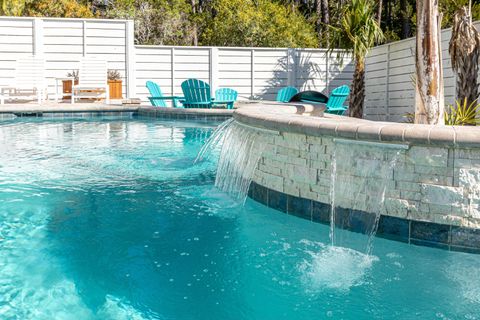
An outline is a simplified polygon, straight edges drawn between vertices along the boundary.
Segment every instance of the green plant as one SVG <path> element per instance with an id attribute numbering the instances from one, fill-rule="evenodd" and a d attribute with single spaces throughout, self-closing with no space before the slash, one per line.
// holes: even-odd
<path id="1" fill-rule="evenodd" d="M 472 126 L 480 124 L 480 104 L 478 104 L 476 100 L 468 104 L 467 99 L 464 99 L 463 102 L 457 100 L 454 105 L 449 106 L 445 114 L 445 125 L 454 125 L 461 126 L 468 125 Z"/>
<path id="2" fill-rule="evenodd" d="M 116 80 L 120 80 L 121 78 L 120 72 L 117 70 L 108 70 L 107 75 L 108 80 L 114 81 Z"/>
<path id="3" fill-rule="evenodd" d="M 375 17 L 375 11 L 376 5 L 373 0 L 351 0 L 342 8 L 341 17 L 336 26 L 329 26 L 330 32 L 329 52 L 336 52 L 340 54 L 351 54 L 354 60 L 355 66 L 351 88 L 349 104 L 349 115 L 353 117 L 361 118 L 363 114 L 363 108 L 365 96 L 365 58 L 369 50 L 376 44 L 384 40 L 384 35 Z M 342 52 L 336 49 L 344 49 Z"/>
<path id="4" fill-rule="evenodd" d="M 73 77 L 75 81 L 78 81 L 79 79 L 79 70 L 72 70 L 72 72 L 67 73 L 67 77 L 73 78 L 71 77 Z"/>
<path id="5" fill-rule="evenodd" d="M 402 115 L 404 116 L 401 117 L 405 118 L 404 123 L 414 123 L 415 115 L 415 114 L 411 112 L 408 112 Z"/>

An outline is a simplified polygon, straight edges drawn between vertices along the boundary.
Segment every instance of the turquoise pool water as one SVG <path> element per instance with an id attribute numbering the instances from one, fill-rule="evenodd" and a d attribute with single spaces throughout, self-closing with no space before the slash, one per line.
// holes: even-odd
<path id="1" fill-rule="evenodd" d="M 192 163 L 214 126 L 208 124 L 131 119 L 33 121 L 20 119 L 0 122 L 0 319 L 295 319 L 480 319 L 480 256 L 407 245 L 382 239 L 375 239 L 372 257 L 363 254 L 366 236 L 339 230 L 337 238 L 342 247 L 329 247 L 329 227 L 277 212 L 249 200 L 242 206 L 214 187 L 216 161 L 210 160 L 197 164 Z"/>

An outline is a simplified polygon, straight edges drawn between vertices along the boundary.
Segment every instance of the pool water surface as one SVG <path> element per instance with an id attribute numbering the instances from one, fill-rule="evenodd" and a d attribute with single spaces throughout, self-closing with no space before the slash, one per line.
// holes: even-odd
<path id="1" fill-rule="evenodd" d="M 196 155 L 217 124 L 112 118 L 92 120 L 37 120 L 19 119 L 0 122 L 0 319 L 245 319 L 480 319 L 480 256 L 415 246 L 376 238 L 371 257 L 363 254 L 367 236 L 338 230 L 339 247 L 329 247 L 329 227 L 275 211 L 251 200 L 241 204 L 215 188 L 216 156 L 194 165 Z"/>

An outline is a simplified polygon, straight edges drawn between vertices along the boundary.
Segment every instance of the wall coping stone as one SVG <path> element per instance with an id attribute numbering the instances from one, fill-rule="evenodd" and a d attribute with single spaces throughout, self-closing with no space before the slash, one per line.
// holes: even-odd
<path id="1" fill-rule="evenodd" d="M 393 143 L 455 147 L 480 147 L 480 127 L 466 126 L 440 126 L 374 121 L 327 114 L 322 117 L 310 116 L 305 110 L 312 107 L 303 103 L 287 104 L 260 103 L 244 106 L 234 111 L 233 116 L 237 121 L 251 126 L 278 131 L 310 135 L 320 137 L 325 135 L 351 139 Z"/>

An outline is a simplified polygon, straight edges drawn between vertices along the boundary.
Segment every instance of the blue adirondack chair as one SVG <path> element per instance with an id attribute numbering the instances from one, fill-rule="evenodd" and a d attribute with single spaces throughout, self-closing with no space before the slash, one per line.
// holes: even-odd
<path id="1" fill-rule="evenodd" d="M 183 102 L 184 98 L 179 96 L 164 96 L 161 91 L 159 85 L 154 82 L 150 81 L 146 81 L 146 87 L 148 88 L 150 95 L 148 98 L 153 106 L 158 107 L 168 107 L 164 100 L 172 100 L 174 108 L 175 107 L 181 107 L 181 102 Z"/>
<path id="2" fill-rule="evenodd" d="M 211 108 L 213 104 L 211 97 L 210 85 L 203 81 L 196 79 L 189 79 L 182 82 L 181 86 L 185 99 L 183 103 L 185 108 Z"/>
<path id="3" fill-rule="evenodd" d="M 334 89 L 331 93 L 327 103 L 325 112 L 328 113 L 332 114 L 343 115 L 348 108 L 344 106 L 343 105 L 343 104 L 347 98 L 350 92 L 350 90 L 348 86 L 344 85 Z"/>
<path id="4" fill-rule="evenodd" d="M 233 109 L 234 105 L 234 103 L 237 99 L 239 93 L 235 90 L 230 88 L 220 88 L 215 91 L 215 99 L 213 103 L 215 105 L 224 105 L 229 109 Z"/>
<path id="5" fill-rule="evenodd" d="M 278 91 L 276 99 L 277 102 L 289 102 L 292 97 L 299 92 L 298 89 L 297 89 L 293 87 L 286 87 Z"/>

